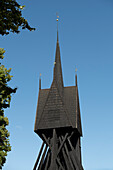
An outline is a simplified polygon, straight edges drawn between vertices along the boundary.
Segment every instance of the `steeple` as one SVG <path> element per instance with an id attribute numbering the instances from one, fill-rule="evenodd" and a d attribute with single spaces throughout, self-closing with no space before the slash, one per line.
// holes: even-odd
<path id="1" fill-rule="evenodd" d="M 75 81 L 76 85 L 72 86 L 64 87 L 63 80 L 61 63 L 60 52 L 58 32 L 58 15 L 57 18 L 57 36 L 56 49 L 54 67 L 53 80 L 50 88 L 48 89 L 42 89 L 41 86 L 41 76 L 39 82 L 39 92 L 37 108 L 36 114 L 35 125 L 34 131 L 38 134 L 43 141 L 43 143 L 38 156 L 33 170 L 39 169 L 48 170 L 71 170 L 69 169 L 76 170 L 83 170 L 81 158 L 81 150 L 80 141 L 82 134 L 82 128 L 80 111 L 79 98 L 77 80 L 77 73 L 75 76 Z"/>
<path id="2" fill-rule="evenodd" d="M 54 83 L 55 83 L 59 91 L 61 96 L 62 96 L 63 90 L 64 84 L 63 86 L 63 82 L 62 69 L 61 64 L 60 49 L 59 44 L 58 29 L 58 23 L 57 24 L 57 36 L 56 51 L 55 58 L 54 67 L 53 82 Z M 57 18 L 57 23 L 58 21 L 58 20 Z"/>

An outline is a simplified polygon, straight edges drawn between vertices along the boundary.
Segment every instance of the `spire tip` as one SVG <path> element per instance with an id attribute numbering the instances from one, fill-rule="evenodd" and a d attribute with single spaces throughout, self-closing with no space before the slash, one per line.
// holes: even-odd
<path id="1" fill-rule="evenodd" d="M 58 13 L 56 13 L 57 17 L 56 22 L 57 20 L 57 43 L 59 41 L 58 38 L 58 24 L 59 18 Z"/>
<path id="2" fill-rule="evenodd" d="M 75 70 L 76 75 L 75 73 L 75 84 L 77 87 L 77 67 Z"/>

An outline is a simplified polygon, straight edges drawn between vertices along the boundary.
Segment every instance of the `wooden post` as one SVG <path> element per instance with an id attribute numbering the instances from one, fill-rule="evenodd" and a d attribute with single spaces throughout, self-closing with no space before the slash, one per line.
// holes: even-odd
<path id="1" fill-rule="evenodd" d="M 47 144 L 45 148 L 41 159 L 40 162 L 38 169 L 39 170 L 41 170 L 43 162 L 47 149 Z"/>
<path id="2" fill-rule="evenodd" d="M 50 157 L 50 148 L 48 151 L 46 164 L 45 165 L 45 170 L 47 170 Z"/>
<path id="3" fill-rule="evenodd" d="M 35 164 L 33 170 L 36 170 L 36 168 L 38 164 L 42 151 L 44 146 L 44 142 L 43 142 L 39 153 Z"/>
<path id="4" fill-rule="evenodd" d="M 56 170 L 56 150 L 57 152 L 56 144 L 57 140 L 56 142 L 56 131 L 57 130 L 53 129 L 53 133 L 52 144 L 52 148 L 51 152 L 52 150 L 51 161 L 51 168 L 49 169 L 53 170 Z"/>

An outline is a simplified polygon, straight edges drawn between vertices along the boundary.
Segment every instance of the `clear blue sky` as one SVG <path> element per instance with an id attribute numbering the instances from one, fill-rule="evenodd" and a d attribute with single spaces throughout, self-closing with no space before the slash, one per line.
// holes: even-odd
<path id="1" fill-rule="evenodd" d="M 6 51 L 3 63 L 7 68 L 12 68 L 12 72 L 13 78 L 10 84 L 13 87 L 18 87 L 17 93 L 13 95 L 10 109 L 7 109 L 5 113 L 8 117 L 10 123 L 8 128 L 10 132 L 10 139 L 12 150 L 8 155 L 7 162 L 2 170 L 32 170 L 42 141 L 39 138 L 34 132 L 34 127 L 39 85 L 38 82 L 40 71 L 42 74 L 42 88 L 49 88 L 52 82 L 53 70 L 53 65 L 55 56 L 56 44 L 56 12 L 58 12 L 60 17 L 59 20 L 59 40 L 60 44 L 62 65 L 64 82 L 65 86 L 74 85 L 75 83 L 75 66 L 78 70 L 78 77 L 79 93 L 83 131 L 82 146 L 82 155 L 83 165 L 85 170 L 113 170 L 113 0 L 66 0 L 56 0 L 58 1 L 50 0 L 46 1 L 40 0 L 31 0 L 33 1 L 20 0 L 21 5 L 27 5 L 23 11 L 23 14 L 29 22 L 31 26 L 36 27 L 36 31 L 32 32 L 22 30 L 20 34 L 16 35 L 12 34 L 4 37 L 0 36 L 0 47 L 3 47 Z"/>

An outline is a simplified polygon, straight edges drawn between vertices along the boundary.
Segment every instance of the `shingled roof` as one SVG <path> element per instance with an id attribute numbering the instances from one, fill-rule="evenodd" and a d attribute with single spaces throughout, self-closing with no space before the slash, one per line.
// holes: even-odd
<path id="1" fill-rule="evenodd" d="M 78 89 L 77 84 L 74 86 L 64 87 L 63 80 L 61 63 L 60 50 L 58 36 L 58 30 L 57 33 L 57 41 L 56 46 L 55 63 L 54 68 L 53 81 L 51 85 L 50 89 L 41 89 L 41 86 L 39 89 L 39 94 L 37 107 L 35 123 L 35 132 L 37 133 L 41 130 L 53 128 L 68 127 L 76 128 L 81 136 L 82 136 L 82 129 L 81 124 L 80 111 L 78 93 Z M 77 75 L 76 78 L 77 80 Z"/>

